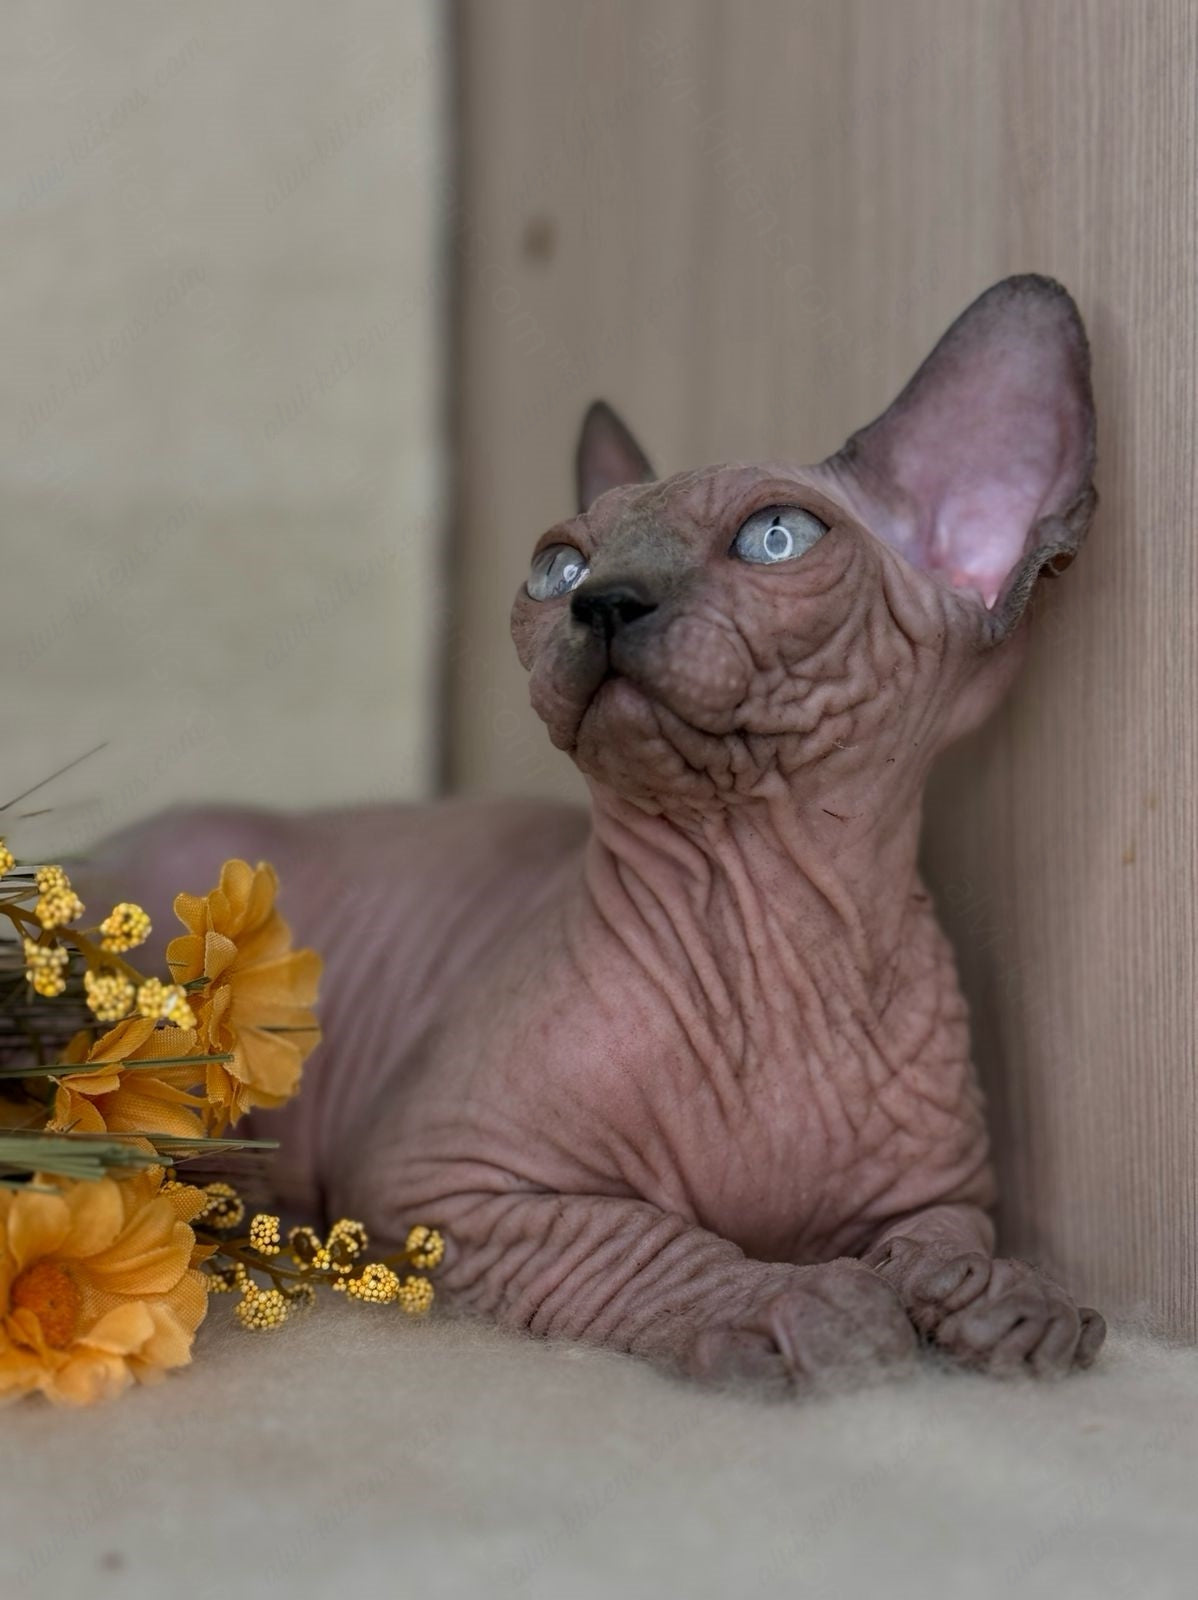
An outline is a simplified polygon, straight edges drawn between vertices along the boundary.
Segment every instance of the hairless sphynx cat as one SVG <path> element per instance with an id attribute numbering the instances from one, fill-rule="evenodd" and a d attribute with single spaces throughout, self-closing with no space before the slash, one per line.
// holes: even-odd
<path id="1" fill-rule="evenodd" d="M 273 860 L 296 934 L 325 953 L 324 1043 L 297 1101 L 255 1128 L 285 1141 L 278 1178 L 285 1203 L 361 1217 L 377 1238 L 401 1239 L 413 1220 L 439 1221 L 451 1244 L 439 1285 L 449 1301 L 521 1328 L 639 1352 L 711 1379 L 747 1377 L 797 1390 L 912 1360 L 919 1337 L 971 1367 L 1054 1375 L 1092 1361 L 1105 1324 L 1031 1264 L 993 1257 L 995 1184 L 954 961 L 916 870 L 921 794 L 936 754 L 984 719 L 1008 689 L 1022 652 L 1021 616 L 1038 573 L 1068 564 L 1092 517 L 1094 428 L 1086 337 L 1073 301 L 1055 281 L 1022 275 L 993 286 L 957 320 L 889 410 L 819 465 L 721 465 L 658 479 L 608 406 L 590 408 L 577 451 L 579 511 L 540 537 L 511 622 L 537 713 L 589 781 L 591 816 L 550 804 L 457 802 L 291 818 L 229 812 L 167 817 L 138 830 L 119 852 L 122 890 L 208 886 L 225 854 Z"/>

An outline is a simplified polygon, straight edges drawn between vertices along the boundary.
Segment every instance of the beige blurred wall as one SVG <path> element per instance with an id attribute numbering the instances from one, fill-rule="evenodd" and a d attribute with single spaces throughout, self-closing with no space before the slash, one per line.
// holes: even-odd
<path id="1" fill-rule="evenodd" d="M 0 800 L 102 739 L 109 748 L 45 794 L 56 815 L 11 827 L 21 846 L 65 848 L 178 799 L 225 798 L 295 806 L 427 791 L 435 771 L 436 623 L 443 482 L 441 238 L 446 212 L 444 8 L 435 0 L 153 7 L 135 0 L 22 0 L 7 7 L 0 70 L 0 195 L 6 240 L 0 288 L 5 377 L 0 406 L 4 674 Z"/>

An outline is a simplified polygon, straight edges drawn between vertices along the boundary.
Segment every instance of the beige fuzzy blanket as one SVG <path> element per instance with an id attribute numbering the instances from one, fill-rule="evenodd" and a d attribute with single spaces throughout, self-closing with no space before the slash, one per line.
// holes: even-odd
<path id="1" fill-rule="evenodd" d="M 5 1600 L 267 1596 L 528 1597 L 580 1600 L 611 1596 L 754 1600 L 754 1596 L 1086 1598 L 1192 1597 L 1198 1588 L 1198 1353 L 1116 1333 L 1095 1372 L 1054 1386 L 994 1383 L 928 1369 L 909 1382 L 818 1402 L 779 1406 L 698 1392 L 627 1359 L 568 1346 L 549 1346 L 453 1322 L 411 1323 L 386 1310 L 327 1303 L 305 1322 L 264 1337 L 233 1328 L 227 1302 L 215 1301 L 192 1369 L 98 1411 L 68 1415 L 31 1402 L 4 1413 L 0 1438 L 0 1595 Z"/>

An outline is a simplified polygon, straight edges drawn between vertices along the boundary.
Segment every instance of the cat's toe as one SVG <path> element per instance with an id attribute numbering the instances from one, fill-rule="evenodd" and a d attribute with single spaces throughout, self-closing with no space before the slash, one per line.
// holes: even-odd
<path id="1" fill-rule="evenodd" d="M 705 1328 L 694 1340 L 685 1363 L 687 1374 L 703 1383 L 715 1386 L 746 1386 L 764 1394 L 782 1395 L 793 1388 L 792 1375 L 786 1358 L 775 1342 L 767 1334 L 744 1327 L 718 1325 Z"/>
<path id="2" fill-rule="evenodd" d="M 816 1267 L 796 1268 L 793 1281 L 748 1313 L 725 1326 L 713 1325 L 702 1332 L 693 1344 L 687 1366 L 693 1375 L 714 1383 L 746 1380 L 771 1389 L 808 1392 L 866 1382 L 912 1364 L 918 1347 L 914 1330 L 894 1290 L 858 1261 L 839 1261 Z"/>
<path id="3" fill-rule="evenodd" d="M 1079 1311 L 1081 1331 L 1077 1348 L 1074 1357 L 1074 1365 L 1081 1370 L 1092 1365 L 1105 1341 L 1107 1329 L 1105 1319 L 1096 1309 L 1082 1306 Z"/>
<path id="4" fill-rule="evenodd" d="M 961 1364 L 997 1376 L 1027 1374 L 1054 1378 L 1093 1361 L 1106 1328 L 1096 1312 L 1082 1314 L 1064 1289 L 1028 1263 L 995 1259 L 983 1275 L 972 1254 L 940 1262 L 923 1281 L 924 1294 L 911 1309 L 914 1322 L 931 1342 Z M 938 1300 L 932 1291 L 941 1284 L 947 1292 Z"/>

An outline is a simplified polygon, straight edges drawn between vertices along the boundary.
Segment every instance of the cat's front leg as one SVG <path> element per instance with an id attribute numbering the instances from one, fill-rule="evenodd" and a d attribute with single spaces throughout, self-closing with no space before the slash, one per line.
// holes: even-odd
<path id="1" fill-rule="evenodd" d="M 457 1196 L 438 1208 L 453 1248 L 438 1279 L 450 1304 L 492 1316 L 502 1323 L 544 1336 L 568 1337 L 645 1356 L 706 1381 L 748 1380 L 778 1392 L 807 1392 L 834 1383 L 854 1383 L 914 1362 L 918 1341 L 894 1290 L 861 1263 L 848 1260 L 806 1267 L 756 1261 L 722 1238 L 640 1201 L 598 1195 Z M 407 1205 L 390 1230 L 398 1233 L 411 1214 Z"/>
<path id="2" fill-rule="evenodd" d="M 887 1226 L 862 1259 L 895 1289 L 919 1334 L 963 1365 L 998 1375 L 1026 1372 L 1039 1376 L 1057 1376 L 1092 1364 L 1105 1338 L 1105 1321 L 1096 1310 L 1078 1306 L 1064 1288 L 1028 1262 L 993 1257 L 994 1227 L 980 1207 L 944 1204 Z"/>

